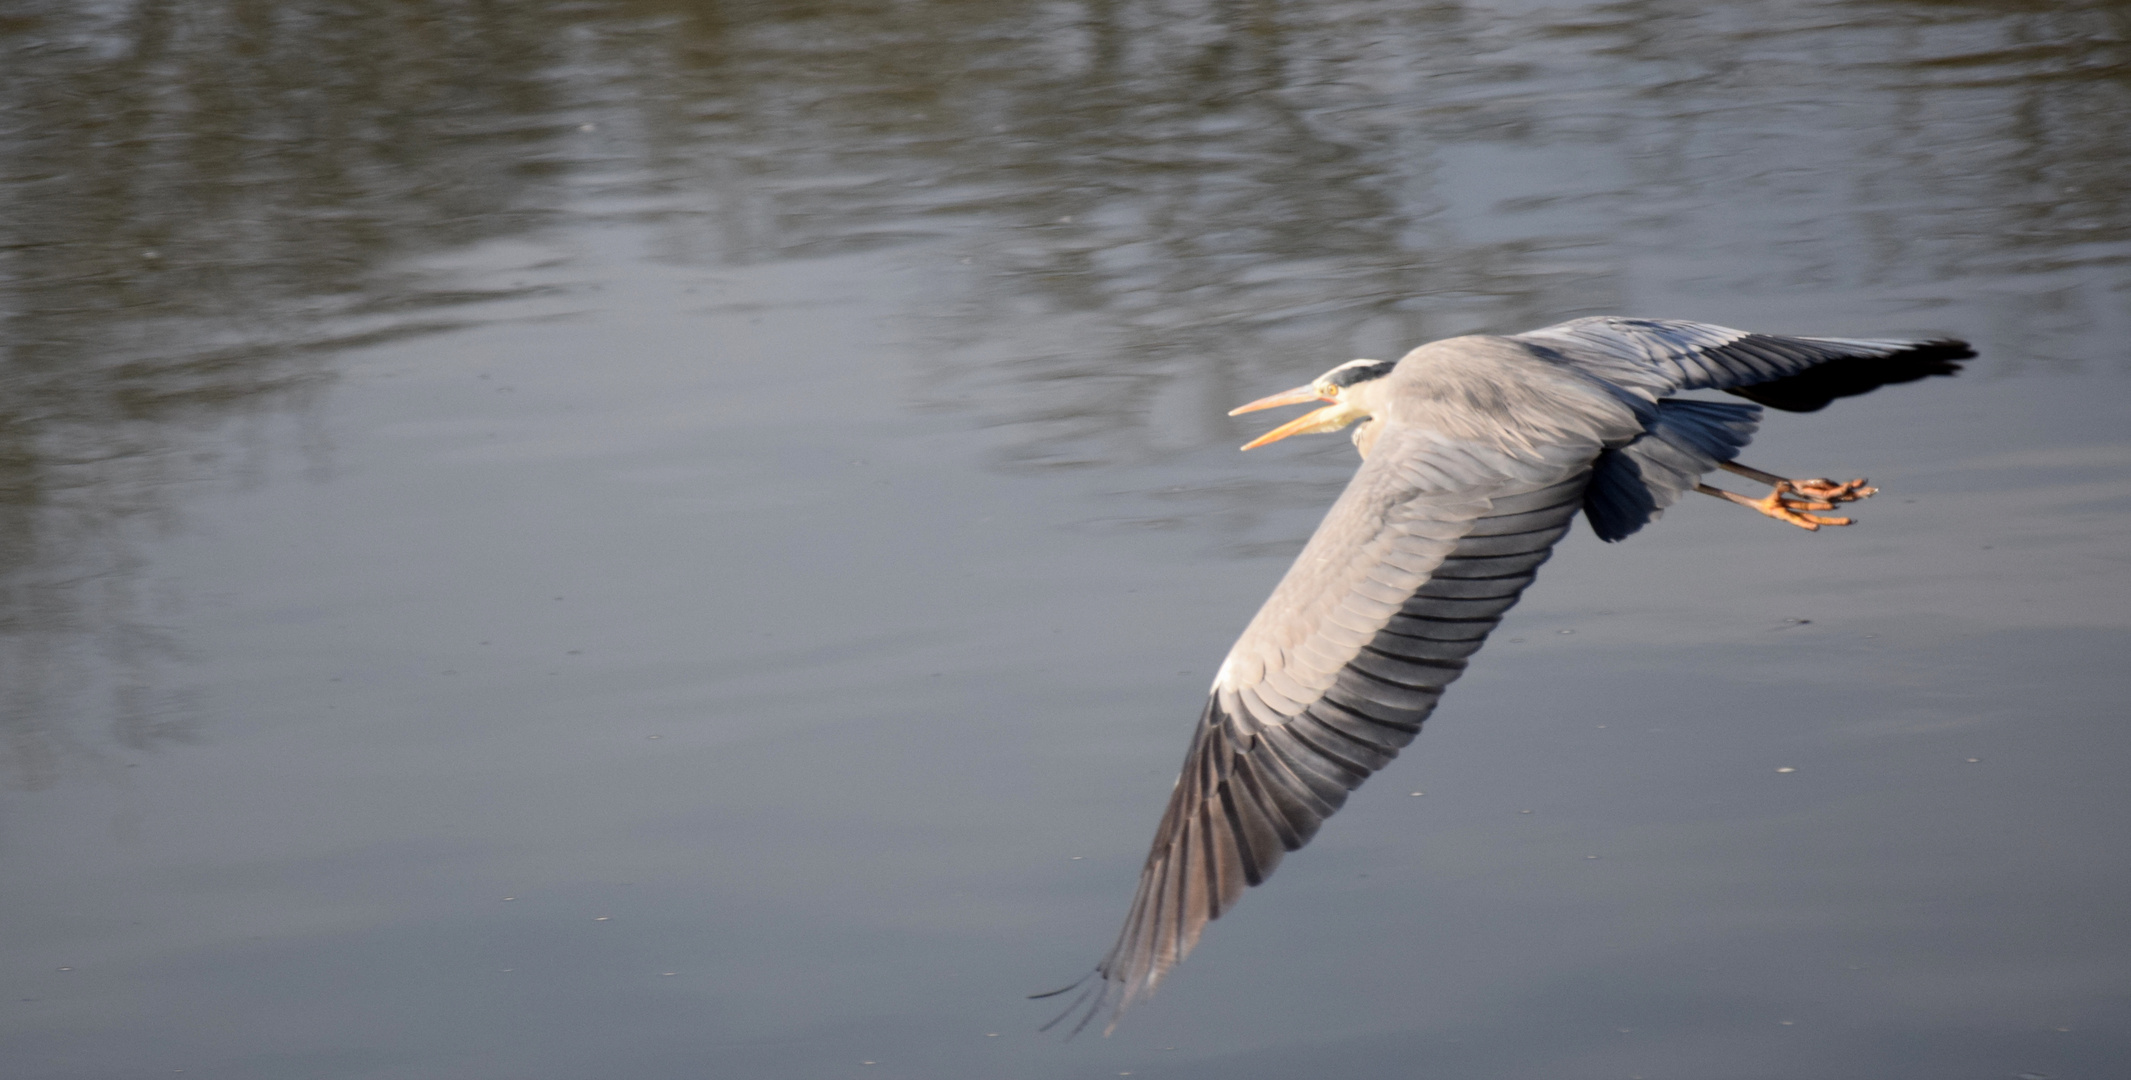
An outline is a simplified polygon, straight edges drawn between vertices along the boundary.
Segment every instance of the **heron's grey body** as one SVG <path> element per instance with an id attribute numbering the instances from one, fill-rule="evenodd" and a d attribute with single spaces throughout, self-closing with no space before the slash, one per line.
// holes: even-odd
<path id="1" fill-rule="evenodd" d="M 1114 1019 L 1188 953 L 1204 928 L 1308 840 L 1354 789 L 1414 738 L 1440 696 L 1535 575 L 1580 509 L 1609 541 L 1631 534 L 1746 444 L 1759 418 L 1756 406 L 1670 399 L 1677 390 L 1723 389 L 1801 412 L 1881 384 L 1953 371 L 1950 361 L 1970 354 L 1963 343 L 1769 337 L 1701 324 L 1593 317 L 1519 335 L 1457 337 L 1418 347 L 1392 366 L 1358 360 L 1268 403 L 1296 403 L 1320 392 L 1335 405 L 1287 426 L 1298 431 L 1326 430 L 1361 420 L 1353 438 L 1365 461 L 1219 668 L 1119 939 L 1095 970 L 1081 1024 L 1106 1011 Z M 1850 364 L 1877 369 L 1827 373 Z"/>

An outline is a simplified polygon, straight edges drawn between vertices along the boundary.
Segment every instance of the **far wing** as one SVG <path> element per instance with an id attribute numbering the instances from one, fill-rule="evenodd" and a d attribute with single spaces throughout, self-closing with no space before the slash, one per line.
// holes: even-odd
<path id="1" fill-rule="evenodd" d="M 1975 355 L 1965 342 L 1950 340 L 1846 339 L 1765 335 L 1694 322 L 1616 317 L 1587 317 L 1515 335 L 1511 338 L 1549 351 L 1562 360 L 1652 400 L 1680 390 L 1722 389 L 1773 408 L 1801 412 L 1817 410 L 1836 398 L 1865 393 L 1880 386 L 1958 372 L 1956 361 Z"/>
<path id="2" fill-rule="evenodd" d="M 1551 446 L 1511 455 L 1410 430 L 1387 431 L 1221 667 L 1159 828 L 1121 936 L 1094 972 L 1099 979 L 1065 1015 L 1086 1004 L 1080 1027 L 1105 1010 L 1114 1018 L 1189 953 L 1206 924 L 1233 906 L 1246 886 L 1262 883 L 1287 852 L 1302 847 L 1354 789 L 1414 738 L 1442 692 L 1529 583 L 1580 506 L 1597 443 Z"/>

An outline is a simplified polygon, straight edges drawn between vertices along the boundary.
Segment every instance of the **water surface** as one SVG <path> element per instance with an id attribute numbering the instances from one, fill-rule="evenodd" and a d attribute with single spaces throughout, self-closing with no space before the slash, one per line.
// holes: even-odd
<path id="1" fill-rule="evenodd" d="M 538 7 L 423 3 L 20 4 L 0 30 L 0 776 L 0 1072 L 33 1078 L 1064 1077 L 2068 1077 L 2109 1075 L 2131 1057 L 2131 804 L 2123 658 L 2131 647 L 2131 16 L 2116 8 L 1997 2 L 1415 4 L 610 2 Z M 1961 335 L 1982 352 L 1967 372 L 1769 420 L 1747 461 L 1797 475 L 1869 475 L 1883 488 L 1854 529 L 1810 535 L 1701 499 L 1620 546 L 1575 531 L 1410 751 L 1244 902 L 1115 1037 L 1059 1043 L 1022 995 L 1077 976 L 1113 935 L 1214 666 L 1353 468 L 1341 437 L 1235 453 L 1264 423 L 1224 411 L 1351 357 L 1606 312 L 1684 317 L 1783 333 Z"/>

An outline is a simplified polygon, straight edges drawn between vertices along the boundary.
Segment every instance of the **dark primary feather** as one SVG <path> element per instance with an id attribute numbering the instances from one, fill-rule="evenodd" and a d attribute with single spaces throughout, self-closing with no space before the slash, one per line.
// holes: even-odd
<path id="1" fill-rule="evenodd" d="M 1725 388 L 1728 392 L 1769 407 L 1792 412 L 1815 412 L 1837 398 L 1861 395 L 1883 386 L 1910 382 L 1932 376 L 1950 376 L 1961 370 L 1958 361 L 1976 356 L 1968 343 L 1950 339 L 1914 343 L 1909 350 L 1882 357 L 1854 359 L 1820 364 L 1793 375 L 1761 383 Z"/>

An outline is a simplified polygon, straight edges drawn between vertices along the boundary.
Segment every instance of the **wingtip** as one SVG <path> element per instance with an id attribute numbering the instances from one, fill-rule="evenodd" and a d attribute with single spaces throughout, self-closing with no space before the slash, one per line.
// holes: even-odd
<path id="1" fill-rule="evenodd" d="M 1903 348 L 1899 351 L 1884 358 L 1889 360 L 1898 359 L 1908 361 L 1959 361 L 1975 358 L 1978 354 L 1970 342 L 1958 338 L 1944 337 L 1904 341 L 1890 342 Z"/>
<path id="2" fill-rule="evenodd" d="M 1121 1007 L 1110 1005 L 1115 985 L 1097 968 L 1074 983 L 1055 991 L 1029 995 L 1030 1000 L 1053 998 L 1083 986 L 1091 977 L 1100 980 L 1093 986 L 1089 986 L 1064 1009 L 1037 1030 L 1047 1033 L 1078 1013 L 1079 1017 L 1064 1037 L 1069 1040 L 1080 1035 L 1107 1006 L 1111 1017 L 1103 1033 L 1106 1038 L 1114 1030 L 1122 1011 Z"/>
<path id="3" fill-rule="evenodd" d="M 1099 974 L 1099 969 L 1091 969 L 1090 973 L 1085 974 L 1074 982 L 1056 990 L 1026 995 L 1026 1000 L 1039 1000 L 1057 997 L 1080 987 L 1092 976 Z"/>

